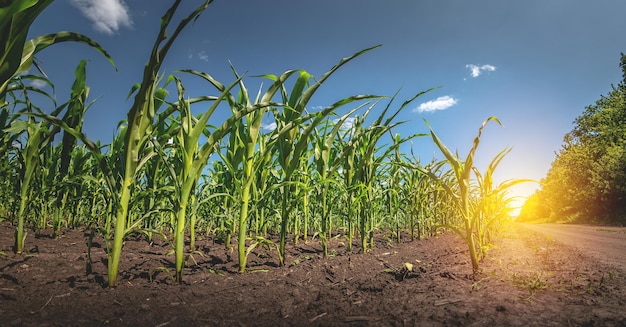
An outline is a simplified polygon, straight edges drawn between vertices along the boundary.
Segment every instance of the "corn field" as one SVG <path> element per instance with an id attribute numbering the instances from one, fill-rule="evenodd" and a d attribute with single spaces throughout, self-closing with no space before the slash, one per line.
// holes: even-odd
<path id="1" fill-rule="evenodd" d="M 59 104 L 53 95 L 29 85 L 34 79 L 53 85 L 43 74 L 24 74 L 35 65 L 32 58 L 46 47 L 69 41 L 81 43 L 102 54 L 115 67 L 114 61 L 96 41 L 79 34 L 66 32 L 25 40 L 28 27 L 51 1 L 15 1 L 0 10 L 3 54 L 0 60 L 0 169 L 4 177 L 0 182 L 0 218 L 15 227 L 14 241 L 14 249 L 17 254 L 24 252 L 26 233 L 51 228 L 56 235 L 64 229 L 82 228 L 105 237 L 108 256 L 108 286 L 116 286 L 120 260 L 124 260 L 123 243 L 130 235 L 143 235 L 148 243 L 155 237 L 165 239 L 170 244 L 176 261 L 171 273 L 180 283 L 188 256 L 196 251 L 197 237 L 222 238 L 226 247 L 236 248 L 239 272 L 245 273 L 247 256 L 257 247 L 270 247 L 284 265 L 287 245 L 302 242 L 321 242 L 324 256 L 332 252 L 328 240 L 333 237 L 345 238 L 348 250 L 365 253 L 372 249 L 374 233 L 386 233 L 390 240 L 430 238 L 443 230 L 455 231 L 467 244 L 473 267 L 476 271 L 500 226 L 511 219 L 507 189 L 525 180 L 510 180 L 494 186 L 493 173 L 510 149 L 505 149 L 494 158 L 485 172 L 480 172 L 473 164 L 483 129 L 489 121 L 501 123 L 491 116 L 479 128 L 465 159 L 450 151 L 425 121 L 427 133 L 402 136 L 394 133 L 394 128 L 405 123 L 396 117 L 426 90 L 405 101 L 380 95 L 349 95 L 324 108 L 312 112 L 309 103 L 319 89 L 345 65 L 376 50 L 377 45 L 344 58 L 317 79 L 304 69 L 261 76 L 266 86 L 251 92 L 246 85 L 249 80 L 232 67 L 232 79 L 224 84 L 205 72 L 190 70 L 163 72 L 160 66 L 178 36 L 213 2 L 208 0 L 178 21 L 172 20 L 181 0 L 175 1 L 161 19 L 160 29 L 140 80 L 128 93 L 133 103 L 109 145 L 89 138 L 89 131 L 82 130 L 83 116 L 92 103 L 87 82 L 88 62 L 77 62 L 70 98 Z M 408 141 L 435 143 L 444 159 L 425 162 L 399 149 Z M 206 94 L 188 94 L 184 85 L 190 83 L 204 83 Z M 222 121 L 212 118 L 216 110 L 230 110 L 230 117 Z M 277 125 L 272 131 L 261 128 L 263 119 L 272 119 Z"/>

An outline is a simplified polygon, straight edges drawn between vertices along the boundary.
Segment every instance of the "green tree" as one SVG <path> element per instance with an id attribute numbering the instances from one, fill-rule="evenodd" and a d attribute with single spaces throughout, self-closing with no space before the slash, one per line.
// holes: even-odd
<path id="1" fill-rule="evenodd" d="M 528 220 L 548 218 L 552 221 L 565 220 L 574 222 L 600 222 L 622 224 L 626 222 L 626 56 L 622 52 L 620 63 L 624 79 L 617 85 L 612 85 L 610 92 L 603 96 L 592 105 L 586 107 L 585 111 L 574 120 L 575 128 L 565 135 L 563 145 L 545 178 L 541 182 L 541 189 L 536 198 L 526 206 L 521 219 Z M 539 212 L 537 202 L 547 206 L 548 217 L 540 217 L 547 212 Z M 536 206 L 534 211 L 530 206 Z"/>

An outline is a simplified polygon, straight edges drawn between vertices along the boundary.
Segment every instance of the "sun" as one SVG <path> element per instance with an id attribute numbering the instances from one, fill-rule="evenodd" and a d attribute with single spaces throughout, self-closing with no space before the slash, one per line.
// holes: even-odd
<path id="1" fill-rule="evenodd" d="M 508 198 L 510 199 L 509 206 L 511 210 L 511 216 L 516 217 L 520 214 L 522 208 L 529 197 L 538 190 L 539 184 L 535 182 L 529 182 L 521 183 L 510 188 L 507 191 Z"/>

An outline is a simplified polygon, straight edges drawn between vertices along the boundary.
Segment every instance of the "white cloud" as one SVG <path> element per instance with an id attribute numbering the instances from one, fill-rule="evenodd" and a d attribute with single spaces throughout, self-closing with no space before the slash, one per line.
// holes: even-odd
<path id="1" fill-rule="evenodd" d="M 449 96 L 443 96 L 433 100 L 421 104 L 415 109 L 412 111 L 421 113 L 422 112 L 430 112 L 438 110 L 444 110 L 456 104 L 458 100 Z"/>
<path id="2" fill-rule="evenodd" d="M 207 62 L 209 61 L 209 57 L 208 53 L 204 50 L 197 51 L 193 49 L 189 49 L 187 56 L 188 59 L 191 60 L 195 58 Z"/>
<path id="3" fill-rule="evenodd" d="M 275 130 L 277 127 L 277 126 L 276 122 L 273 122 L 269 124 L 263 124 L 259 127 L 261 127 L 261 129 L 271 131 Z"/>
<path id="4" fill-rule="evenodd" d="M 94 30 L 106 34 L 111 35 L 118 31 L 122 27 L 131 28 L 133 23 L 130 16 L 128 7 L 123 0 L 71 0 L 71 3 L 80 10 L 85 17 L 92 21 Z"/>
<path id="5" fill-rule="evenodd" d="M 341 129 L 347 129 L 345 130 L 352 128 L 356 120 L 356 117 L 348 117 L 343 123 L 341 127 Z M 339 122 L 339 119 L 335 119 L 334 118 L 333 123 L 336 124 Z"/>
<path id="6" fill-rule="evenodd" d="M 476 77 L 480 76 L 483 72 L 490 71 L 495 71 L 496 67 L 488 64 L 480 66 L 472 64 L 468 64 L 467 63 L 466 68 L 470 69 L 470 72 L 472 77 Z"/>
<path id="7" fill-rule="evenodd" d="M 49 85 L 45 82 L 41 80 L 35 79 L 30 82 L 30 85 L 35 88 L 41 89 Z"/>
<path id="8" fill-rule="evenodd" d="M 209 57 L 206 51 L 203 50 L 201 51 L 197 54 L 199 59 L 203 61 L 208 62 L 208 59 Z"/>

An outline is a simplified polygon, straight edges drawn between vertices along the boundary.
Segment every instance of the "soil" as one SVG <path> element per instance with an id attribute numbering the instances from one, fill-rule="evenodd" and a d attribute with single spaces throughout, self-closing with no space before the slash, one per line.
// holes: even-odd
<path id="1" fill-rule="evenodd" d="M 249 256 L 249 272 L 238 275 L 236 253 L 210 238 L 203 239 L 187 262 L 183 284 L 172 283 L 173 258 L 169 244 L 159 239 L 151 243 L 138 236 L 127 240 L 124 247 L 118 287 L 106 288 L 106 257 L 103 240 L 95 237 L 91 251 L 92 266 L 89 270 L 86 241 L 89 237 L 87 231 L 69 230 L 53 239 L 50 231 L 30 232 L 26 240 L 26 254 L 16 255 L 12 252 L 13 228 L 4 223 L 0 227 L 0 326 L 350 326 L 626 326 L 626 270 L 599 261 L 577 250 L 536 232 L 512 226 L 498 236 L 480 267 L 480 272 L 473 274 L 465 244 L 454 233 L 445 233 L 427 239 L 411 241 L 405 236 L 401 243 L 394 243 L 383 234 L 377 235 L 375 249 L 368 253 L 359 253 L 357 243 L 349 253 L 341 236 L 332 240 L 332 256 L 323 259 L 319 239 L 289 244 L 286 266 L 279 266 L 276 250 L 259 247 Z"/>
<path id="2" fill-rule="evenodd" d="M 615 266 L 626 271 L 626 227 L 582 225 L 558 224 L 543 223 L 541 224 L 520 224 L 525 228 L 531 229 L 554 239 L 565 244 L 576 248 L 588 255 Z"/>

